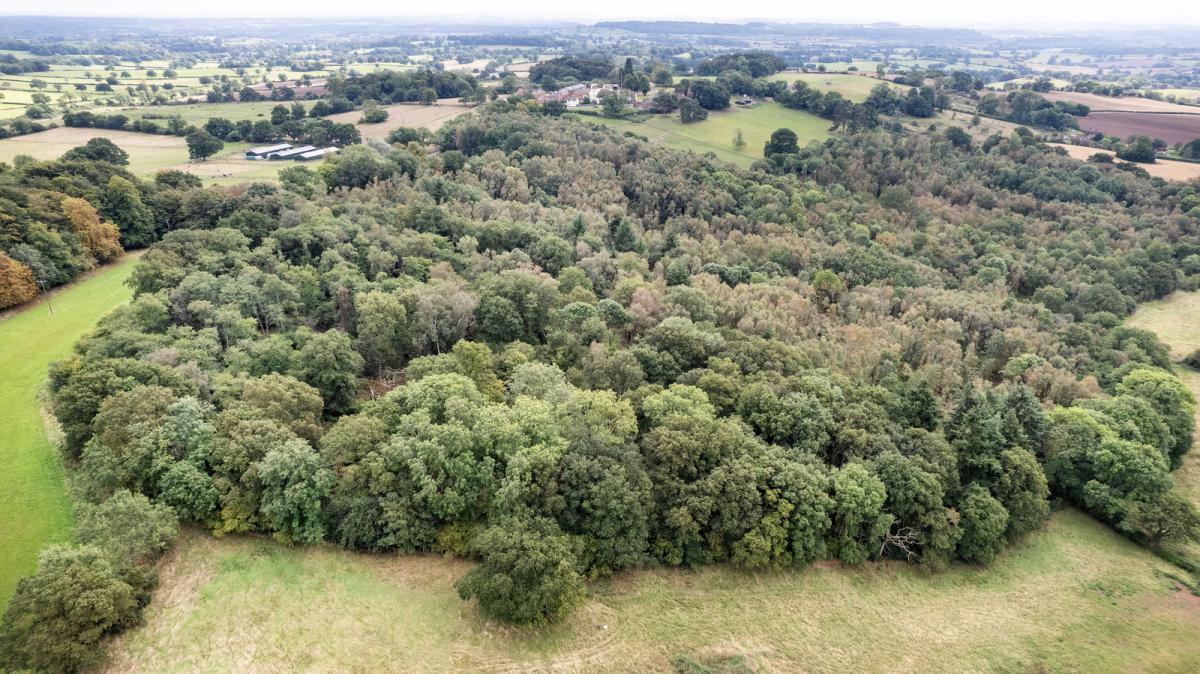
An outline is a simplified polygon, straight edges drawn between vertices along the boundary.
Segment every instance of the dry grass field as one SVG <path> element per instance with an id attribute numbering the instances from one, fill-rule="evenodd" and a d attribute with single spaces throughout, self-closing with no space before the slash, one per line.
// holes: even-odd
<path id="1" fill-rule="evenodd" d="M 142 625 L 111 643 L 104 672 L 344 671 L 367 672 L 670 672 L 672 659 L 683 654 L 701 662 L 740 657 L 755 672 L 976 672 L 991 671 L 1166 672 L 1195 671 L 1200 664 L 1200 599 L 1179 590 L 1166 575 L 1172 568 L 1074 509 L 1055 514 L 1047 528 L 1007 550 L 990 568 L 959 565 L 935 575 L 901 563 L 869 564 L 853 570 L 832 562 L 801 570 L 748 573 L 724 567 L 637 571 L 592 584 L 588 603 L 563 624 L 543 629 L 516 629 L 483 619 L 473 604 L 458 600 L 452 583 L 470 564 L 434 556 L 362 555 L 328 546 L 284 547 L 263 538 L 235 537 L 221 540 L 190 530 L 162 567 L 162 581 Z"/>
<path id="2" fill-rule="evenodd" d="M 1134 96 L 1114 97 L 1086 93 L 1072 92 L 1048 92 L 1041 95 L 1048 100 L 1087 105 L 1094 112 L 1140 112 L 1173 113 L 1200 115 L 1200 107 L 1183 105 Z"/>
<path id="3" fill-rule="evenodd" d="M 151 173 L 162 168 L 187 162 L 188 156 L 185 141 L 180 137 L 101 129 L 60 127 L 41 132 L 0 140 L 0 160 L 11 163 L 17 155 L 28 155 L 40 160 L 56 159 L 68 150 L 84 144 L 91 138 L 100 137 L 108 138 L 129 153 L 129 170 L 134 173 Z"/>
<path id="4" fill-rule="evenodd" d="M 1138 164 L 1141 168 L 1145 169 L 1150 175 L 1168 180 L 1185 181 L 1200 178 L 1200 163 L 1164 160 L 1159 160 L 1154 164 Z M 1073 158 L 1084 161 L 1096 153 L 1111 155 L 1115 157 L 1115 153 L 1103 149 L 1056 143 L 1050 143 L 1050 145 L 1063 148 Z"/>
<path id="5" fill-rule="evenodd" d="M 793 71 L 785 71 L 772 76 L 768 79 L 786 81 L 790 84 L 797 81 L 804 81 L 810 87 L 823 93 L 832 91 L 840 94 L 853 101 L 860 102 L 866 99 L 872 89 L 883 81 L 872 76 L 851 74 L 819 73 L 805 73 Z M 909 87 L 903 85 L 888 82 L 889 86 L 899 91 L 903 95 Z"/>
<path id="6" fill-rule="evenodd" d="M 355 123 L 364 140 L 372 138 L 384 139 L 391 130 L 401 127 L 427 128 L 432 131 L 436 130 L 448 121 L 470 110 L 470 106 L 461 104 L 457 98 L 439 99 L 436 105 L 424 105 L 402 104 L 382 106 L 389 114 L 388 119 L 382 123 L 372 124 L 361 124 L 362 110 L 357 110 L 328 116 L 325 118 L 338 123 Z"/>

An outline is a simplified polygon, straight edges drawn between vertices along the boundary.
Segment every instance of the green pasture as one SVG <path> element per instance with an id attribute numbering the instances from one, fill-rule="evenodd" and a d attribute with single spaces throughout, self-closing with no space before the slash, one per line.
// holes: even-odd
<path id="1" fill-rule="evenodd" d="M 50 363 L 67 355 L 75 341 L 90 329 L 102 315 L 128 300 L 132 292 L 123 284 L 133 268 L 135 256 L 128 256 L 80 281 L 35 302 L 0 317 L 0 426 L 0 464 L 0 523 L 0 608 L 6 605 L 18 579 L 34 570 L 38 552 L 45 543 L 67 539 L 73 522 L 71 503 L 66 491 L 60 454 L 48 438 L 38 398 L 45 384 Z"/>
<path id="2" fill-rule="evenodd" d="M 771 133 L 780 128 L 789 128 L 796 132 L 801 145 L 813 140 L 823 140 L 828 138 L 829 121 L 804 111 L 792 110 L 773 102 L 760 102 L 751 107 L 711 113 L 706 120 L 684 125 L 676 114 L 651 116 L 643 121 L 589 117 L 585 119 L 613 128 L 620 132 L 630 131 L 671 148 L 713 153 L 722 159 L 746 167 L 763 157 L 762 150 Z M 746 145 L 740 152 L 734 149 L 733 142 L 737 128 L 742 130 Z"/>

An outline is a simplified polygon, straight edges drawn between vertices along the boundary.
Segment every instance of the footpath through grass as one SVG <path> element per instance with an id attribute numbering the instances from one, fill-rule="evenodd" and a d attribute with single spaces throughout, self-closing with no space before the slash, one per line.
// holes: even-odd
<path id="1" fill-rule="evenodd" d="M 75 341 L 95 324 L 102 315 L 130 298 L 131 290 L 124 285 L 137 257 L 129 256 L 56 293 L 50 298 L 54 311 L 50 314 L 44 297 L 27 307 L 0 318 L 0 495 L 0 612 L 6 606 L 18 579 L 34 570 L 37 553 L 45 543 L 68 538 L 72 525 L 72 507 L 65 489 L 62 464 L 57 449 L 50 443 L 43 424 L 38 397 L 46 379 L 49 364 L 67 355 Z"/>

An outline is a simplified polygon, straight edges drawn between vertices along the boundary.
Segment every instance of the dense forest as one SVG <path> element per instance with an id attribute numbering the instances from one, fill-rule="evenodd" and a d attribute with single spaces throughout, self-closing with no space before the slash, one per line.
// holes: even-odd
<path id="1" fill-rule="evenodd" d="M 154 579 L 147 563 L 169 546 L 179 519 L 223 533 L 262 532 L 289 543 L 329 542 L 368 551 L 438 551 L 479 560 L 457 587 L 490 615 L 524 624 L 560 619 L 584 599 L 588 579 L 635 567 L 728 563 L 749 569 L 897 558 L 937 569 L 955 561 L 986 564 L 1009 543 L 1042 526 L 1052 508 L 1072 503 L 1147 546 L 1196 537 L 1198 514 L 1172 491 L 1172 472 L 1192 443 L 1194 401 L 1152 333 L 1121 326 L 1136 303 L 1195 286 L 1200 269 L 1200 199 L 1195 190 L 1102 165 L 1081 165 L 1018 133 L 975 146 L 937 134 L 875 130 L 802 148 L 780 141 L 752 171 L 670 150 L 570 119 L 542 116 L 534 104 L 497 102 L 452 121 L 425 144 L 354 146 L 316 169 L 288 168 L 281 186 L 199 187 L 169 174 L 142 185 L 104 158 L 37 162 L 9 169 L 4 184 L 30 190 L 21 208 L 114 245 L 161 236 L 133 271 L 134 301 L 111 315 L 51 372 L 51 397 L 75 485 L 87 505 L 80 543 L 51 549 L 38 573 L 22 582 L 6 616 L 0 652 L 12 667 L 87 662 L 96 639 L 134 622 Z M 61 615 L 39 609 L 82 586 L 107 597 L 104 607 Z M 118 193 L 146 211 L 135 228 L 104 208 Z M 68 256 L 100 258 L 86 234 L 75 234 Z"/>

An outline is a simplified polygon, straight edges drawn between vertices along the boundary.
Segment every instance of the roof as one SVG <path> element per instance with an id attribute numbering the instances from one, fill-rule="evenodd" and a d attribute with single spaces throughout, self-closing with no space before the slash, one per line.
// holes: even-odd
<path id="1" fill-rule="evenodd" d="M 245 154 L 264 154 L 286 150 L 292 147 L 291 144 L 276 144 L 278 145 L 256 147 L 247 149 Z"/>
<path id="2" fill-rule="evenodd" d="M 314 150 L 300 154 L 299 159 L 312 159 L 319 158 L 328 154 L 333 154 L 340 150 L 336 147 L 328 147 L 320 149 Z"/>
<path id="3" fill-rule="evenodd" d="M 286 158 L 295 156 L 307 152 L 317 149 L 313 146 L 309 145 L 304 146 L 296 147 L 292 148 L 277 152 L 270 153 L 270 157 Z"/>

